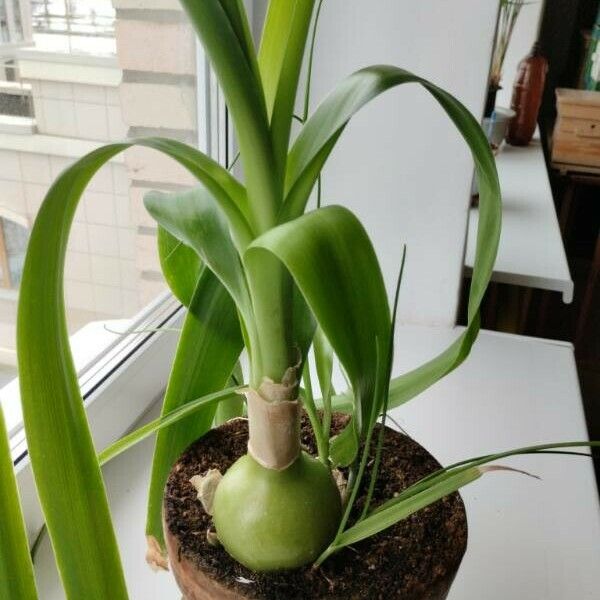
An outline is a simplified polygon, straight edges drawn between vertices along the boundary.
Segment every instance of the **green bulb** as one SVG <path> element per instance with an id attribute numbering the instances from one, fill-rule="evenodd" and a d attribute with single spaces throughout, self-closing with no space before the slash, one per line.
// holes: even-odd
<path id="1" fill-rule="evenodd" d="M 284 470 L 277 471 L 263 467 L 249 455 L 243 456 L 231 466 L 219 484 L 214 499 L 213 516 L 219 540 L 230 555 L 245 566 L 255 571 L 271 571 L 298 568 L 315 560 L 334 538 L 341 518 L 341 503 L 339 491 L 328 469 L 319 461 L 302 452 L 293 464 Z"/>

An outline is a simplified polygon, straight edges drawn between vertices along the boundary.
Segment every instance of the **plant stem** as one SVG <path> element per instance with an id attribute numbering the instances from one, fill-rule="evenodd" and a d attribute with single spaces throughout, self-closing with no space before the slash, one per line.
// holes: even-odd
<path id="1" fill-rule="evenodd" d="M 330 446 L 330 435 L 332 411 L 331 402 L 331 387 L 323 398 L 323 406 L 324 404 L 322 423 L 322 431 L 324 438 L 324 453 L 328 462 L 329 462 Z"/>
<path id="2" fill-rule="evenodd" d="M 323 176 L 319 175 L 317 181 L 317 209 L 321 208 L 322 196 L 322 177 Z"/>
<path id="3" fill-rule="evenodd" d="M 395 293 L 391 326 L 386 382 L 384 386 L 384 391 L 381 426 L 379 432 L 374 463 L 372 469 L 367 496 L 360 519 L 361 520 L 365 518 L 368 512 L 371 502 L 376 482 L 381 459 L 389 400 L 389 384 L 392 366 L 394 350 L 394 335 L 398 306 L 400 289 L 402 280 L 406 256 L 406 245 L 404 245 L 400 268 L 397 280 Z"/>
<path id="4" fill-rule="evenodd" d="M 303 371 L 303 380 L 305 393 L 304 398 L 304 406 L 310 421 L 315 437 L 317 448 L 319 458 L 323 464 L 329 467 L 329 453 L 328 449 L 329 435 L 324 432 L 319 419 L 314 400 L 309 364 L 307 359 L 305 363 Z"/>
<path id="5" fill-rule="evenodd" d="M 312 31 L 307 74 L 304 99 L 303 122 L 307 120 L 309 111 L 311 87 L 312 72 L 317 29 L 319 19 L 323 3 L 324 0 L 319 0 Z"/>
<path id="6" fill-rule="evenodd" d="M 374 427 L 369 427 L 365 439 L 363 451 L 354 482 L 349 488 L 351 492 L 348 499 L 342 519 L 340 523 L 335 537 L 330 547 L 335 546 L 336 541 L 344 530 L 350 516 L 351 511 L 357 496 L 367 463 Z M 375 398 L 379 398 L 381 384 L 382 386 L 381 378 L 377 379 L 375 393 Z M 377 362 L 379 365 L 379 345 L 376 340 L 377 358 Z M 377 402 L 373 402 L 373 411 L 377 410 Z M 372 413 L 373 420 L 376 420 L 374 414 Z"/>
<path id="7" fill-rule="evenodd" d="M 276 382 L 281 382 L 285 371 L 294 364 L 291 336 L 291 310 L 292 282 L 290 277 L 275 257 L 265 254 L 261 261 L 248 266 L 248 279 L 254 311 L 256 331 L 260 333 L 252 351 L 251 384 L 257 390 L 265 376 Z"/>

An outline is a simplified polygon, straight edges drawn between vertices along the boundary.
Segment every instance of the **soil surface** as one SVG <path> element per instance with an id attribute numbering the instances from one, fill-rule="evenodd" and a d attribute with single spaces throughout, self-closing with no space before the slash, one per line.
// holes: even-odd
<path id="1" fill-rule="evenodd" d="M 429 600 L 445 598 L 466 548 L 467 538 L 467 524 L 463 502 L 456 492 L 376 535 L 341 551 L 331 557 L 318 569 L 308 568 L 275 573 L 256 573 L 247 569 L 230 557 L 222 547 L 209 544 L 206 535 L 207 529 L 213 529 L 211 517 L 205 513 L 189 479 L 214 467 L 224 473 L 247 449 L 247 421 L 238 418 L 210 432 L 189 447 L 172 470 L 166 488 L 164 510 L 165 526 L 178 544 L 178 557 L 170 558 L 201 570 L 203 574 L 233 593 L 220 596 L 266 600 L 335 599 L 380 599 Z M 372 506 L 376 506 L 438 468 L 439 464 L 428 452 L 407 436 L 386 428 L 382 461 L 374 493 Z M 313 455 L 316 451 L 310 424 L 303 418 L 302 441 L 304 448 Z M 333 415 L 332 435 L 342 430 L 348 418 L 342 415 Z M 354 512 L 361 510 L 366 490 L 362 491 Z M 363 480 L 366 488 L 369 477 L 368 471 Z M 177 565 L 171 567 L 177 573 Z"/>

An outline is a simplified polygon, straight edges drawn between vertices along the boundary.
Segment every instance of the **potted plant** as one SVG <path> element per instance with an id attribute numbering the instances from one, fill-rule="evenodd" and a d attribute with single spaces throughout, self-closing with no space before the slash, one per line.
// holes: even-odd
<path id="1" fill-rule="evenodd" d="M 501 0 L 500 7 L 498 24 L 492 57 L 492 63 L 488 87 L 484 116 L 486 118 L 490 118 L 495 108 L 497 91 L 501 89 L 504 62 L 507 50 L 511 40 L 513 32 L 521 10 L 525 4 L 529 3 L 524 0 Z"/>
<path id="2" fill-rule="evenodd" d="M 478 122 L 454 97 L 427 81 L 393 66 L 372 66 L 350 76 L 309 116 L 305 110 L 299 135 L 290 143 L 297 87 L 313 17 L 313 0 L 271 0 L 258 54 L 254 48 L 241 0 L 182 0 L 222 86 L 235 128 L 245 175 L 244 184 L 205 154 L 181 143 L 160 138 L 134 140 L 100 147 L 64 171 L 49 190 L 33 227 L 23 275 L 18 320 L 18 356 L 24 418 L 32 469 L 66 597 L 106 600 L 128 597 L 99 466 L 157 431 L 148 506 L 148 561 L 166 567 L 166 552 L 186 598 L 372 597 L 373 581 L 379 584 L 377 593 L 406 598 L 444 598 L 466 547 L 466 523 L 462 503 L 455 491 L 480 477 L 491 461 L 511 455 L 593 443 L 573 442 L 533 447 L 470 459 L 443 468 L 418 444 L 384 426 L 388 409 L 405 403 L 458 366 L 466 358 L 478 332 L 478 311 L 494 262 L 500 231 L 500 194 L 493 156 Z M 448 114 L 471 149 L 479 176 L 480 208 L 477 254 L 470 291 L 468 327 L 445 352 L 414 370 L 392 380 L 393 330 L 403 262 L 391 311 L 374 250 L 359 220 L 348 210 L 338 206 L 307 208 L 322 168 L 353 114 L 383 91 L 406 82 L 423 85 Z M 62 289 L 65 248 L 74 211 L 86 185 L 101 165 L 133 144 L 145 145 L 170 155 L 198 178 L 199 188 L 174 195 L 149 194 L 145 205 L 160 225 L 159 248 L 165 278 L 187 311 L 160 418 L 124 437 L 97 456 L 92 441 L 69 348 Z M 0 422 L 0 575 L 0 597 L 35 599 L 33 576 L 3 426 Z M 337 395 L 330 382 L 334 355 L 348 378 L 349 389 Z M 312 348 L 322 397 L 315 398 L 307 361 Z M 250 363 L 248 383 L 244 383 L 238 360 L 244 348 Z M 395 568 L 380 568 L 391 557 Z"/>

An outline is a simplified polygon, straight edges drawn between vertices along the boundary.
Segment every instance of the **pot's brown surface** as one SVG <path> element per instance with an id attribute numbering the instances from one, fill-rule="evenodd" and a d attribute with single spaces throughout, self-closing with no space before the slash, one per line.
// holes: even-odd
<path id="1" fill-rule="evenodd" d="M 232 559 L 223 548 L 209 544 L 206 533 L 212 526 L 211 517 L 204 512 L 189 479 L 214 467 L 224 471 L 246 452 L 248 429 L 246 420 L 236 419 L 212 431 L 190 446 L 173 468 L 167 483 L 163 511 L 165 535 L 171 568 L 186 600 L 232 600 L 243 599 L 266 600 L 368 600 L 372 599 L 443 600 L 447 595 L 466 549 L 467 524 L 464 506 L 459 494 L 453 494 L 418 512 L 377 535 L 339 552 L 317 569 L 309 567 L 278 573 L 254 573 Z M 408 437 L 386 428 L 382 462 L 373 498 L 375 506 L 438 468 L 439 464 L 428 452 Z M 308 451 L 316 452 L 309 424 L 302 419 L 302 444 Z M 332 425 L 332 435 L 341 431 L 348 417 L 335 415 Z M 364 495 L 357 500 L 356 511 L 362 510 Z M 369 481 L 368 471 L 363 481 Z"/>

